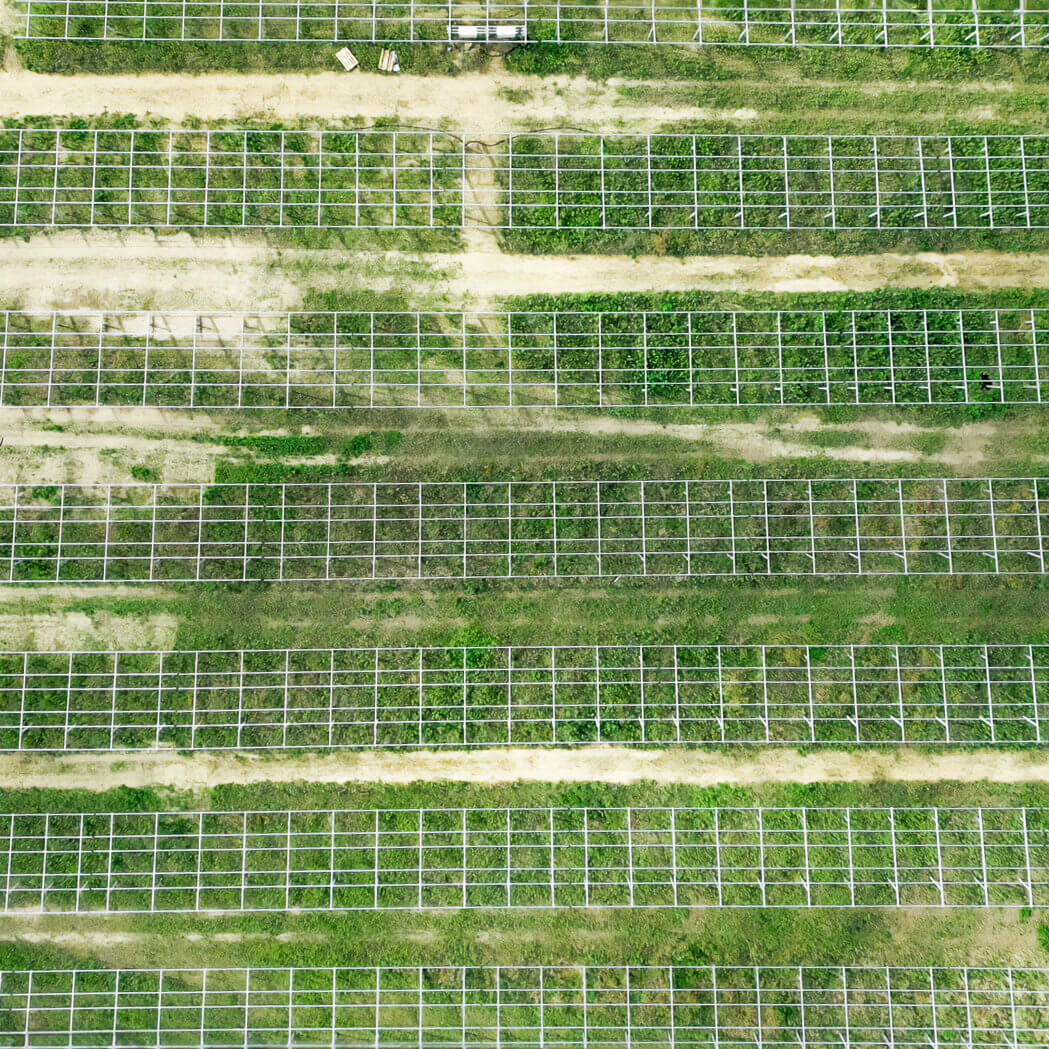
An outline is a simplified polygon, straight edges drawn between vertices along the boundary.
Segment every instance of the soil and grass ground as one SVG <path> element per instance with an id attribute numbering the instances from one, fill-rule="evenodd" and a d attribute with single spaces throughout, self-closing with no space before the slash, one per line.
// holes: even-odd
<path id="1" fill-rule="evenodd" d="M 457 130 L 557 127 L 823 133 L 1044 132 L 1049 105 L 1045 55 L 588 48 L 520 49 L 502 59 L 413 47 L 402 50 L 403 78 L 298 74 L 334 68 L 330 45 L 70 45 L 8 42 L 0 84 L 0 120 L 89 120 L 107 110 L 162 124 L 252 119 L 289 126 L 384 120 Z M 0 240 L 0 306 L 44 308 L 389 308 L 543 306 L 750 308 L 1045 306 L 1049 301 L 1049 261 L 1041 235 L 931 236 L 868 234 L 842 239 L 712 235 L 679 243 L 659 235 L 512 239 L 475 231 L 456 241 L 423 236 L 164 235 L 83 231 Z M 525 478 L 1046 475 L 1049 448 L 1044 409 L 821 409 L 817 410 L 517 411 L 178 412 L 137 409 L 1 410 L 0 480 L 37 483 L 312 479 L 409 480 Z M 1049 642 L 1049 586 L 1005 577 L 940 579 L 627 580 L 560 585 L 510 582 L 204 586 L 0 586 L 0 647 L 30 649 L 670 642 L 776 643 Z M 446 964 L 541 962 L 1049 964 L 1045 914 L 978 909 L 970 911 L 603 911 L 71 917 L 14 914 L 0 919 L 0 954 L 5 968 L 87 965 Z M 685 752 L 619 759 L 609 750 L 503 762 L 499 753 L 414 761 L 411 755 L 228 757 L 190 768 L 176 756 L 70 762 L 0 759 L 0 809 L 425 805 L 687 803 L 1049 805 L 1041 753 L 751 754 Z M 710 787 L 710 775 L 743 785 Z"/>

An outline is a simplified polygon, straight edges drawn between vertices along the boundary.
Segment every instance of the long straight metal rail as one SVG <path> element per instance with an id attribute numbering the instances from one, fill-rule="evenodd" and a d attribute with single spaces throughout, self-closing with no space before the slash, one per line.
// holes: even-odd
<path id="1" fill-rule="evenodd" d="M 358 42 L 392 43 L 529 39 L 534 42 L 619 44 L 623 43 L 891 48 L 1032 49 L 1048 47 L 1049 17 L 1020 0 L 1006 9 L 978 0 L 931 0 L 925 5 L 909 7 L 885 0 L 862 3 L 834 0 L 710 0 L 700 3 L 623 0 L 523 0 L 478 5 L 462 0 L 413 0 L 395 5 L 387 0 L 330 0 L 326 3 L 306 3 L 301 0 L 146 0 L 133 6 L 113 6 L 105 0 L 18 0 L 19 36 L 31 39 L 74 40 L 168 40 Z"/>
<path id="2" fill-rule="evenodd" d="M 0 404 L 13 406 L 116 405 L 189 408 L 302 407 L 578 407 L 827 404 L 1042 404 L 1049 386 L 1049 310 L 1001 309 L 718 311 L 362 311 L 341 313 L 292 311 L 0 311 Z"/>
<path id="3" fill-rule="evenodd" d="M 623 230 L 934 230 L 1049 229 L 1049 136 L 744 135 L 532 133 L 472 132 L 483 150 L 450 133 L 413 130 L 310 130 L 41 128 L 0 128 L 0 226 L 15 228 L 255 228 L 259 229 L 444 228 Z M 488 185 L 497 184 L 481 207 L 470 181 Z"/>
<path id="4" fill-rule="evenodd" d="M 1042 744 L 1049 734 L 1049 645 L 922 645 L 738 646 L 660 645 L 235 650 L 225 651 L 15 652 L 0 653 L 0 750 L 12 752 L 117 750 L 168 747 L 216 750 L 581 745 L 592 743 L 667 744 Z"/>
<path id="5" fill-rule="evenodd" d="M 968 908 L 1045 906 L 1049 901 L 1049 810 L 1032 808 L 605 808 L 565 808 L 53 813 L 11 813 L 0 818 L 0 865 L 10 872 L 0 895 L 3 911 L 20 912 L 28 907 L 54 913 L 239 912 L 243 911 L 614 907 Z"/>
<path id="6" fill-rule="evenodd" d="M 540 578 L 814 575 L 1042 575 L 1045 570 L 1045 479 L 985 478 L 706 480 L 344 483 L 0 486 L 0 564 L 8 564 L 8 580 L 30 583 L 70 580 L 86 582 Z"/>
<path id="7" fill-rule="evenodd" d="M 496 1049 L 510 1042 L 531 1049 L 547 1045 L 727 1049 L 746 1043 L 765 1046 L 841 1047 L 966 1045 L 976 1049 L 1042 1047 L 1049 1022 L 1049 972 L 1046 968 L 834 966 L 561 966 L 387 966 L 278 968 L 11 970 L 0 973 L 0 1016 L 8 1017 L 8 1045 L 52 1049 L 103 1043 L 129 1049 L 179 1049 L 189 1044 L 210 1049 L 294 1044 L 309 1049 L 411 1044 L 422 1049 L 442 1049 L 450 1043 Z"/>

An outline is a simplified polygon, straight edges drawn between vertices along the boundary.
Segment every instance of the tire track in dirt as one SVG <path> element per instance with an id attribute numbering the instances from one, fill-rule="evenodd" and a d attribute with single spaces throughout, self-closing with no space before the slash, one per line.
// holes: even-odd
<path id="1" fill-rule="evenodd" d="M 177 754 L 173 752 L 125 752 L 108 761 L 92 753 L 53 758 L 36 755 L 0 755 L 0 788 L 41 788 L 93 790 L 160 785 L 182 790 L 258 782 L 369 783 L 405 784 L 448 780 L 492 785 L 519 782 L 598 782 L 629 784 L 646 781 L 664 784 L 755 786 L 768 783 L 883 782 L 1049 782 L 1049 755 L 1035 751 L 955 750 L 936 752 L 897 748 L 802 753 L 790 748 L 753 749 L 739 755 L 686 749 L 645 750 L 602 744 L 573 749 L 535 748 L 499 748 L 465 751 L 348 752 L 287 758 L 240 752 Z"/>
<path id="2" fill-rule="evenodd" d="M 946 254 L 930 252 L 910 254 L 745 256 L 741 255 L 708 256 L 536 255 L 470 252 L 458 256 L 461 271 L 447 283 L 451 296 L 482 303 L 507 296 L 551 292 L 563 293 L 708 290 L 721 291 L 830 292 L 875 290 L 888 287 L 905 288 L 947 287 L 973 291 L 1012 287 L 1039 287 L 1049 280 L 1049 253 L 999 253 L 986 250 Z"/>
<path id="3" fill-rule="evenodd" d="M 217 962 L 201 952 L 220 952 L 220 962 L 231 965 L 244 964 L 243 952 L 255 944 L 335 944 L 345 952 L 345 930 L 311 931 L 282 929 L 279 922 L 267 931 L 216 931 L 205 913 L 192 932 L 168 928 L 162 932 L 142 931 L 117 916 L 92 915 L 93 928 L 87 928 L 83 915 L 39 914 L 7 914 L 3 920 L 0 942 L 49 945 L 93 959 L 93 964 L 120 968 L 193 967 Z M 886 936 L 864 945 L 863 964 L 899 965 L 903 955 L 912 965 L 925 958 L 935 963 L 949 956 L 955 964 L 1044 966 L 1044 952 L 1037 940 L 1038 923 L 1017 909 L 1000 908 L 946 911 L 905 907 L 882 912 Z M 487 914 L 468 932 L 482 957 L 493 963 L 507 960 L 500 953 L 540 950 L 553 957 L 562 956 L 568 939 L 576 950 L 622 951 L 624 932 L 598 907 L 585 912 L 562 912 L 555 925 L 523 925 L 508 912 L 506 920 L 493 923 Z M 445 933 L 432 915 L 404 913 L 396 923 L 385 921 L 366 933 L 356 928 L 352 945 L 363 952 L 388 950 L 392 943 L 419 950 L 436 949 Z M 725 914 L 716 908 L 696 908 L 681 916 L 680 931 L 694 937 L 701 929 L 716 929 Z M 650 962 L 671 961 L 678 939 L 672 935 L 660 948 L 660 956 L 646 959 Z M 736 961 L 751 963 L 749 955 Z M 933 955 L 925 953 L 931 943 Z"/>

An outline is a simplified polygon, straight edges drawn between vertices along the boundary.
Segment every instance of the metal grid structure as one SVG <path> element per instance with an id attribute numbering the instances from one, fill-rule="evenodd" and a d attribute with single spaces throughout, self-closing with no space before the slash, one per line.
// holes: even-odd
<path id="1" fill-rule="evenodd" d="M 244 1046 L 355 1049 L 394 1046 L 439 1049 L 452 1045 L 497 1049 L 509 1044 L 526 1049 L 609 1047 L 734 1049 L 747 1044 L 769 1049 L 838 1046 L 854 1049 L 960 1045 L 975 1049 L 1045 1047 L 1049 1020 L 1049 969 L 865 967 L 608 966 L 535 966 L 61 970 L 7 971 L 0 974 L 0 1015 L 5 1021 L 4 1044 L 29 1049 L 89 1049 L 101 1045 L 135 1049 L 240 1049 Z"/>
<path id="2" fill-rule="evenodd" d="M 127 405 L 185 408 L 576 407 L 746 405 L 1042 404 L 1049 400 L 1049 309 L 1014 309 L 873 310 L 501 312 L 0 311 L 0 406 Z"/>
<path id="3" fill-rule="evenodd" d="M 645 744 L 1042 743 L 1049 738 L 1049 645 L 908 645 L 814 646 L 623 645 L 537 647 L 0 653 L 0 749 L 7 751 L 79 751 L 169 747 L 198 750 L 332 748 L 390 748 L 609 743 Z"/>
<path id="4" fill-rule="evenodd" d="M 118 3 L 107 0 L 21 0 L 16 5 L 23 16 L 19 34 L 30 39 L 87 40 L 202 40 L 390 42 L 503 39 L 497 29 L 524 28 L 527 40 L 569 43 L 628 43 L 850 47 L 1040 48 L 1049 46 L 1049 17 L 1043 7 L 1024 0 L 927 0 L 910 6 L 895 0 L 699 0 L 543 0 L 465 2 L 461 0 L 408 0 L 404 3 L 333 0 L 317 3 L 283 0 L 134 0 Z"/>
<path id="5" fill-rule="evenodd" d="M 6 561 L 8 580 L 30 582 L 69 580 L 89 582 L 240 580 L 519 579 L 638 576 L 1045 574 L 1048 481 L 1036 478 L 896 479 L 459 482 L 0 486 L 0 572 Z"/>
<path id="6" fill-rule="evenodd" d="M 1049 136 L 822 136 L 540 133 L 463 139 L 447 133 L 419 131 L 323 131 L 87 129 L 19 128 L 0 129 L 0 226 L 24 228 L 86 227 L 205 228 L 464 228 L 666 230 L 1049 229 Z"/>
<path id="7" fill-rule="evenodd" d="M 999 808 L 602 808 L 338 810 L 76 813 L 15 813 L 0 817 L 0 858 L 3 912 L 114 913 L 383 910 L 387 909 L 764 907 L 819 908 L 928 908 L 1031 907 L 1049 904 L 1049 809 Z"/>
<path id="8" fill-rule="evenodd" d="M 456 227 L 466 223 L 466 202 L 463 188 L 467 159 L 462 140 L 447 133 L 418 131 L 119 130 L 18 128 L 0 130 L 0 225 L 23 227 L 307 228 Z"/>

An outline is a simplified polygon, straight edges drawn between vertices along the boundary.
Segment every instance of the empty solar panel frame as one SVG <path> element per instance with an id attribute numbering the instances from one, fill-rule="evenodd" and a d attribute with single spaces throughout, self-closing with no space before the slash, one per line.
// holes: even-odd
<path id="1" fill-rule="evenodd" d="M 424 1049 L 442 1049 L 450 1043 L 496 1049 L 510 1041 L 527 1049 L 549 1045 L 586 1046 L 728 1049 L 741 1041 L 768 1046 L 892 1046 L 957 1044 L 979 1049 L 1044 1046 L 1044 1032 L 1049 1026 L 1049 971 L 1039 968 L 844 966 L 561 966 L 415 966 L 7 971 L 0 974 L 0 1015 L 10 1017 L 12 1029 L 32 1031 L 32 1044 L 42 1049 L 118 1044 L 129 1049 L 287 1045 L 289 1039 L 306 1049 L 380 1045 L 396 1040 Z"/>
<path id="2" fill-rule="evenodd" d="M 487 0 L 482 4 L 412 0 L 398 4 L 360 0 L 308 4 L 295 0 L 147 0 L 113 7 L 100 0 L 18 0 L 19 34 L 28 39 L 87 40 L 343 41 L 381 43 L 463 41 L 478 39 L 468 33 L 496 26 L 522 33 L 509 39 L 541 42 L 617 44 L 621 43 L 889 48 L 980 48 L 1037 49 L 1049 46 L 1049 16 L 1024 0 L 933 0 L 920 7 L 889 0 L 700 0 L 690 4 L 680 0 L 527 0 L 518 3 Z"/>
<path id="3" fill-rule="evenodd" d="M 72 580 L 88 582 L 299 580 L 364 582 L 385 579 L 573 579 L 625 576 L 652 577 L 812 575 L 1042 575 L 1046 568 L 1046 483 L 1042 478 L 971 478 L 458 482 L 64 485 L 0 485 L 0 569 L 11 582 Z"/>
<path id="4" fill-rule="evenodd" d="M 6 912 L 115 913 L 384 910 L 389 909 L 767 907 L 813 908 L 945 908 L 1034 907 L 1049 904 L 1049 810 L 1042 808 L 664 808 L 597 808 L 540 808 L 315 810 L 0 814 L 0 859 L 5 870 L 0 899 Z"/>
<path id="5" fill-rule="evenodd" d="M 452 133 L 414 130 L 85 129 L 20 127 L 0 129 L 0 225 L 13 228 L 320 229 L 373 228 L 648 230 L 652 231 L 743 230 L 1028 230 L 1049 228 L 1049 136 L 744 135 L 535 133 L 471 132 L 471 145 Z"/>
<path id="6" fill-rule="evenodd" d="M 492 408 L 658 407 L 824 405 L 1043 404 L 1049 396 L 1049 311 L 1038 309 L 869 309 L 858 310 L 436 311 L 0 311 L 0 406 L 110 405 L 185 408 Z"/>
<path id="7" fill-rule="evenodd" d="M 554 646 L 0 653 L 0 749 L 15 752 L 175 748 L 197 750 L 475 747 L 608 744 L 645 745 L 758 745 L 1041 744 L 1049 730 L 1049 655 L 1044 645 L 685 645 Z"/>

